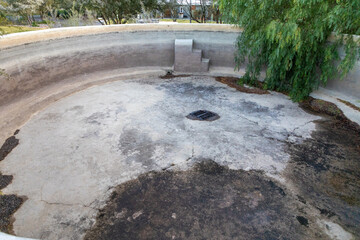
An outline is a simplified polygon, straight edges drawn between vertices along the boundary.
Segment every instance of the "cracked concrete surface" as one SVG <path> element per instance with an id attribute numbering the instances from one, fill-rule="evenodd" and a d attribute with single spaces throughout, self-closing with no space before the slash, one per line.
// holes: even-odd
<path id="1" fill-rule="evenodd" d="M 0 164 L 1 173 L 15 176 L 12 183 L 3 192 L 7 194 L 16 194 L 29 197 L 15 215 L 14 232 L 20 236 L 44 239 L 81 239 L 94 223 L 98 209 L 103 208 L 114 187 L 150 171 L 172 170 L 176 171 L 187 170 L 202 159 L 212 159 L 217 163 L 235 170 L 261 170 L 268 176 L 284 183 L 283 173 L 291 156 L 285 151 L 288 143 L 300 143 L 310 137 L 315 128 L 315 122 L 321 118 L 305 112 L 285 96 L 276 92 L 266 95 L 244 94 L 217 82 L 211 77 L 198 76 L 164 80 L 156 78 L 120 81 L 93 87 L 60 100 L 37 114 L 23 127 L 18 135 L 21 143 Z M 212 122 L 192 121 L 186 118 L 189 113 L 201 108 L 215 112 L 221 116 L 219 120 Z"/>

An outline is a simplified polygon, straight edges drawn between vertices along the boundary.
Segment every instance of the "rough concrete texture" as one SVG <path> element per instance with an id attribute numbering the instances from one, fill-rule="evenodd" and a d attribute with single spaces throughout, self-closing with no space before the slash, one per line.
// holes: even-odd
<path id="1" fill-rule="evenodd" d="M 99 213 L 96 224 L 86 235 L 85 240 L 116 239 L 242 239 L 246 240 L 253 239 L 320 239 L 327 235 L 315 227 L 309 228 L 309 221 L 296 209 L 297 201 L 288 196 L 283 189 L 279 187 L 272 181 L 263 176 L 260 172 L 237 170 L 230 170 L 211 161 L 205 161 L 195 165 L 193 170 L 182 172 L 167 171 L 142 175 L 137 179 L 121 185 L 112 193 L 110 203 Z"/>
<path id="2" fill-rule="evenodd" d="M 325 228 L 325 232 L 333 239 L 360 239 L 360 191 L 360 131 L 350 128 L 348 124 L 340 121 L 329 118 L 325 118 L 317 122 L 317 130 L 312 133 L 312 138 L 307 139 L 300 144 L 292 144 L 288 146 L 288 153 L 292 156 L 283 174 L 287 180 L 287 184 L 299 198 L 303 202 L 304 212 L 314 212 L 320 214 L 321 218 L 312 223 Z"/>
<path id="3" fill-rule="evenodd" d="M 212 31 L 162 31 L 115 32 L 88 36 L 82 36 L 31 43 L 0 50 L 0 66 L 10 75 L 11 79 L 0 76 L 0 107 L 30 95 L 39 89 L 64 82 L 70 78 L 82 76 L 101 71 L 109 71 L 139 67 L 145 67 L 172 68 L 174 63 L 174 47 L 175 39 L 181 38 L 194 39 L 194 47 L 202 50 L 204 58 L 211 58 L 211 64 L 215 67 L 229 67 L 233 69 L 235 65 L 234 61 L 235 41 L 239 32 L 226 32 L 218 31 Z"/>
<path id="4" fill-rule="evenodd" d="M 194 43 L 193 39 L 176 39 L 175 42 L 175 52 L 174 69 L 175 71 L 184 72 L 207 72 L 209 69 L 209 63 L 210 63 L 209 59 L 206 59 L 202 58 L 202 50 L 200 49 L 194 49 L 193 47 Z"/>
<path id="5" fill-rule="evenodd" d="M 180 32 L 185 31 L 224 32 L 240 32 L 242 30 L 232 25 L 224 24 L 198 24 L 194 23 L 192 24 L 132 24 L 100 26 L 73 27 L 43 30 L 34 32 L 17 33 L 3 36 L 0 40 L 0 49 L 12 47 L 36 42 L 80 36 L 84 36 L 111 33 L 145 32 L 162 31 L 178 31 Z"/>
<path id="6" fill-rule="evenodd" d="M 14 232 L 20 236 L 44 239 L 80 239 L 93 224 L 99 208 L 104 207 L 108 198 L 114 187 L 149 171 L 174 170 L 187 170 L 202 159 L 211 159 L 220 164 L 235 170 L 260 170 L 264 172 L 264 177 L 272 177 L 283 183 L 287 183 L 282 175 L 291 156 L 285 151 L 288 143 L 300 143 L 309 137 L 315 128 L 315 123 L 320 117 L 306 113 L 282 94 L 274 93 L 263 95 L 247 94 L 239 92 L 208 77 L 190 77 L 164 80 L 160 79 L 145 79 L 114 82 L 101 86 L 96 86 L 63 99 L 37 114 L 23 127 L 18 135 L 20 143 L 0 164 L 2 173 L 14 176 L 13 183 L 3 190 L 5 194 L 15 194 L 29 197 L 15 215 Z M 216 112 L 222 117 L 218 120 L 213 122 L 200 122 L 187 119 L 186 115 L 200 108 Z"/>
<path id="7" fill-rule="evenodd" d="M 65 97 L 92 86 L 120 80 L 142 78 L 156 77 L 165 75 L 172 68 L 152 67 L 140 67 L 136 68 L 118 69 L 110 71 L 100 71 L 93 73 L 79 75 L 57 82 L 53 84 L 44 86 L 28 94 L 26 94 L 20 99 L 12 103 L 7 104 L 4 106 L 0 106 L 0 142 L 4 142 L 9 136 L 12 136 L 15 131 L 23 126 L 30 118 L 33 114 L 45 108 L 49 105 Z M 236 76 L 238 77 L 244 74 L 244 71 L 234 72 L 234 68 L 218 67 L 214 67 L 207 73 L 203 73 L 204 75 L 211 76 Z"/>

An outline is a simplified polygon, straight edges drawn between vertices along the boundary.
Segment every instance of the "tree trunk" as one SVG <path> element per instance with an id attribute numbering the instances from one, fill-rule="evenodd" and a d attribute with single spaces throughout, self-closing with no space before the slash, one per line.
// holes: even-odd
<path id="1" fill-rule="evenodd" d="M 106 18 L 104 17 L 106 16 L 102 13 L 101 15 L 104 21 L 105 25 L 109 25 Z"/>
<path id="2" fill-rule="evenodd" d="M 33 19 L 32 15 L 27 15 L 27 21 L 30 26 L 32 26 L 33 20 Z"/>
<path id="3" fill-rule="evenodd" d="M 100 25 L 106 25 L 106 23 L 104 19 L 103 17 L 104 23 L 103 22 L 98 19 L 100 18 L 97 18 L 98 22 L 102 24 Z"/>

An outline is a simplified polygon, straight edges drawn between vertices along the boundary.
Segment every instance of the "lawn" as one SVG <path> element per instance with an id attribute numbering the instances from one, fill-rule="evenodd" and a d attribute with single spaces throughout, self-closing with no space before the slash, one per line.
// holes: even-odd
<path id="1" fill-rule="evenodd" d="M 3 34 L 7 34 L 23 32 L 31 31 L 42 30 L 46 28 L 43 28 L 37 27 L 19 26 L 0 26 L 0 30 Z"/>

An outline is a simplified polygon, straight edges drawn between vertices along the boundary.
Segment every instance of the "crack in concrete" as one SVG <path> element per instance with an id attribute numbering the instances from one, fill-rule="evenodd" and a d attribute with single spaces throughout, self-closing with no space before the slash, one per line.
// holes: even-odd
<path id="1" fill-rule="evenodd" d="M 297 127 L 292 130 L 291 132 L 294 132 L 299 129 L 303 127 L 304 127 L 310 123 L 313 123 L 314 121 L 315 120 L 310 120 L 312 121 L 309 121 L 305 123 L 304 124 Z"/>
<path id="2" fill-rule="evenodd" d="M 66 203 L 54 202 L 50 202 L 43 199 L 43 188 L 44 186 L 41 187 L 40 197 L 40 201 L 45 203 L 49 205 L 53 205 L 70 206 L 78 206 L 86 208 L 89 208 L 95 210 L 99 210 L 100 208 L 91 207 L 91 206 L 96 200 L 96 199 L 89 204 L 88 205 L 81 203 Z"/>
<path id="3" fill-rule="evenodd" d="M 53 205 L 70 206 L 78 206 L 86 208 L 88 208 L 99 211 L 100 209 L 101 208 L 92 207 L 91 205 L 96 201 L 91 202 L 89 205 L 76 203 L 67 203 L 53 202 L 49 202 L 45 200 L 41 199 L 40 200 L 40 201 L 45 203 L 49 205 Z"/>
<path id="4" fill-rule="evenodd" d="M 247 121 L 256 125 L 259 126 L 259 122 L 252 120 L 249 119 L 242 115 L 239 115 L 240 118 L 247 120 Z"/>

